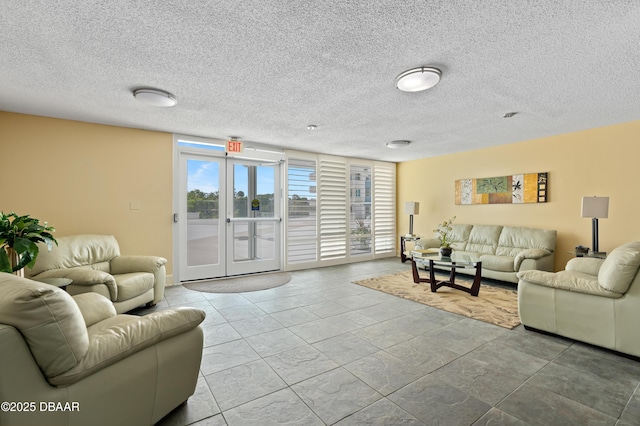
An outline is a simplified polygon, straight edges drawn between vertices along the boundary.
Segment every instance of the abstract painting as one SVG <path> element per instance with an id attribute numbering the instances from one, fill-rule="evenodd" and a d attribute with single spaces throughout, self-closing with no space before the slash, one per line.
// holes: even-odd
<path id="1" fill-rule="evenodd" d="M 455 181 L 455 203 L 460 205 L 483 204 L 502 204 L 543 203 L 547 202 L 548 188 L 548 172 L 542 173 L 530 173 L 496 177 L 469 179 L 463 179 Z"/>

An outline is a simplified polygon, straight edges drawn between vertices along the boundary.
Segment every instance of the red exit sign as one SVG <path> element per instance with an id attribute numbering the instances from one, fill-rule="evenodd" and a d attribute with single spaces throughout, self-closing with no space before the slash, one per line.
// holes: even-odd
<path id="1" fill-rule="evenodd" d="M 228 140 L 226 146 L 226 152 L 233 153 L 241 153 L 243 149 L 243 144 L 241 141 L 235 140 Z"/>

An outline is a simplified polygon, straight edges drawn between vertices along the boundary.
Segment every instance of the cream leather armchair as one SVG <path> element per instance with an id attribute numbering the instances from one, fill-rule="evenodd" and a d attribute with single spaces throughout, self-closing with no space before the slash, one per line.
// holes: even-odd
<path id="1" fill-rule="evenodd" d="M 144 316 L 118 315 L 110 301 L 99 294 L 89 293 L 72 296 L 57 287 L 0 272 L 0 400 L 4 404 L 0 413 L 0 425 L 153 425 L 194 393 L 200 366 L 203 344 L 203 334 L 199 325 L 205 317 L 204 311 L 192 307 L 159 311 Z"/>
<path id="2" fill-rule="evenodd" d="M 129 311 L 144 304 L 154 305 L 163 299 L 166 279 L 165 265 L 168 260 L 155 256 L 143 256 L 121 255 L 117 240 L 111 235 L 76 235 L 57 238 L 58 244 L 50 252 L 42 246 L 33 269 L 25 268 L 25 277 L 37 280 L 45 280 L 49 278 L 67 278 L 73 281 L 66 289 L 72 295 L 95 291 L 111 300 L 117 312 L 121 313 Z"/>
<path id="3" fill-rule="evenodd" d="M 635 356 L 640 357 L 640 277 L 638 271 L 640 267 L 640 241 L 625 244 L 613 250 L 606 259 L 586 258 L 571 259 L 567 264 L 565 270 L 555 273 L 540 271 L 527 271 L 519 273 L 518 296 L 519 312 L 521 321 L 525 327 L 545 331 Z"/>

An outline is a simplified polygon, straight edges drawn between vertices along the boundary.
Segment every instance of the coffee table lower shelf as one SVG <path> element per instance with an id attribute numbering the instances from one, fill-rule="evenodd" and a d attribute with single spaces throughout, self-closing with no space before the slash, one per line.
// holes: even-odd
<path id="1" fill-rule="evenodd" d="M 479 293 L 481 281 L 481 262 L 463 261 L 456 261 L 452 259 L 435 258 L 435 259 L 421 259 L 420 262 L 425 262 L 428 260 L 429 268 L 429 278 L 424 278 L 419 276 L 418 267 L 415 259 L 411 258 L 414 283 L 429 283 L 432 292 L 436 292 L 440 287 L 448 287 L 463 291 L 477 297 Z M 475 268 L 475 273 L 473 282 L 470 288 L 455 283 L 456 271 L 459 267 L 464 269 Z M 450 267 L 449 280 L 436 280 L 434 264 Z"/>

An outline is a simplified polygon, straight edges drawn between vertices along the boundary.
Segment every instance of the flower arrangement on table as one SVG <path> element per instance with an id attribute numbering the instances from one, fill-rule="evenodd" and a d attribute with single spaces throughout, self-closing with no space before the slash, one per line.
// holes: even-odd
<path id="1" fill-rule="evenodd" d="M 437 234 L 437 238 L 440 243 L 441 253 L 446 256 L 451 255 L 451 243 L 448 238 L 450 233 L 453 229 L 451 225 L 455 220 L 457 216 L 453 216 L 453 217 L 437 225 L 436 229 L 432 230 Z"/>

